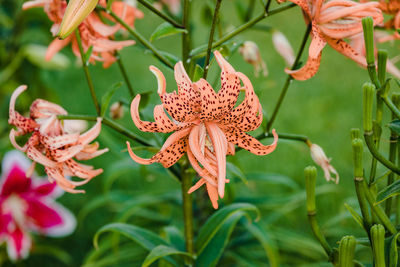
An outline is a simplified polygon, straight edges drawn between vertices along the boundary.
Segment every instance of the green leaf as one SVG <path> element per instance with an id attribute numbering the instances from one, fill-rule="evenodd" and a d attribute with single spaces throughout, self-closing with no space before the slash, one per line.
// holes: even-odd
<path id="1" fill-rule="evenodd" d="M 398 249 L 397 242 L 398 238 L 400 235 L 400 233 L 397 233 L 393 238 L 390 244 L 389 261 L 389 267 L 397 267 L 398 265 Z"/>
<path id="2" fill-rule="evenodd" d="M 244 174 L 237 166 L 230 162 L 226 162 L 227 177 L 238 177 L 243 183 L 247 185 L 248 183 L 248 181 L 245 175 Z"/>
<path id="3" fill-rule="evenodd" d="M 361 227 L 362 228 L 364 228 L 363 221 L 361 217 L 351 206 L 346 203 L 344 204 L 346 208 L 350 213 L 354 219 Z"/>
<path id="4" fill-rule="evenodd" d="M 388 127 L 392 130 L 398 134 L 400 134 L 400 120 L 394 120 L 388 124 Z"/>
<path id="5" fill-rule="evenodd" d="M 163 239 L 149 230 L 137 226 L 121 223 L 112 223 L 104 226 L 99 229 L 96 233 L 93 240 L 94 245 L 97 249 L 98 245 L 98 241 L 99 237 L 102 233 L 109 232 L 115 232 L 120 234 L 134 241 L 142 247 L 148 250 L 152 250 L 154 248 L 159 245 L 164 245 L 168 246 L 168 243 Z"/>
<path id="6" fill-rule="evenodd" d="M 139 109 L 144 109 L 148 104 L 150 100 L 150 96 L 155 93 L 151 91 L 148 92 L 146 92 L 139 94 L 141 95 L 141 99 L 139 105 Z"/>
<path id="7" fill-rule="evenodd" d="M 298 184 L 291 178 L 287 176 L 282 174 L 272 173 L 263 173 L 259 172 L 261 173 L 246 173 L 245 176 L 251 181 L 261 182 L 265 182 L 271 184 L 275 184 L 280 186 L 284 186 L 294 190 L 296 190 L 300 188 Z"/>
<path id="8" fill-rule="evenodd" d="M 63 263 L 68 266 L 71 266 L 73 262 L 73 259 L 69 253 L 68 253 L 64 250 L 55 246 L 43 245 L 36 244 L 33 249 L 32 254 L 50 255 L 51 256 L 57 259 Z"/>
<path id="9" fill-rule="evenodd" d="M 271 267 L 275 267 L 279 266 L 279 254 L 276 243 L 259 224 L 255 223 L 250 223 L 246 221 L 244 225 L 247 231 L 248 231 L 260 242 L 264 249 L 267 257 L 269 261 L 269 264 Z"/>
<path id="10" fill-rule="evenodd" d="M 197 253 L 200 255 L 210 241 L 217 233 L 221 228 L 224 223 L 230 218 L 236 214 L 240 212 L 247 212 L 244 214 L 251 216 L 255 218 L 259 216 L 259 211 L 257 207 L 251 204 L 243 203 L 236 203 L 225 207 L 219 210 L 213 214 L 199 230 L 199 234 L 196 240 L 195 244 Z"/>
<path id="11" fill-rule="evenodd" d="M 242 211 L 238 211 L 232 215 L 226 220 L 224 222 L 221 226 L 219 231 L 214 235 L 213 235 L 211 239 L 205 247 L 203 251 L 198 256 L 196 260 L 196 267 L 211 267 L 216 266 L 224 251 L 229 241 L 231 235 L 238 221 L 244 216 L 246 216 L 246 213 Z"/>
<path id="12" fill-rule="evenodd" d="M 185 242 L 184 237 L 182 233 L 177 227 L 173 226 L 170 225 L 163 228 L 164 238 L 175 247 L 180 250 L 182 251 L 185 250 Z"/>
<path id="13" fill-rule="evenodd" d="M 159 51 L 159 53 L 163 55 L 170 63 L 174 65 L 178 62 L 180 61 L 180 59 L 174 55 L 170 53 L 163 51 Z"/>
<path id="14" fill-rule="evenodd" d="M 193 76 L 193 82 L 195 82 L 199 80 L 199 79 L 203 77 L 204 71 L 202 67 L 200 65 L 196 64 Z"/>
<path id="15" fill-rule="evenodd" d="M 117 82 L 103 95 L 101 102 L 101 117 L 104 117 L 106 111 L 108 107 L 112 97 L 116 91 L 118 89 L 122 86 L 122 82 Z"/>
<path id="16" fill-rule="evenodd" d="M 159 245 L 150 251 L 150 252 L 145 259 L 142 265 L 142 267 L 147 267 L 149 266 L 154 262 L 158 260 L 167 256 L 174 255 L 178 255 L 187 259 L 192 260 L 193 260 L 192 256 L 189 253 L 177 250 L 177 249 L 172 247 L 163 245 Z"/>
<path id="17" fill-rule="evenodd" d="M 178 28 L 175 28 L 174 26 L 167 22 L 164 22 L 158 26 L 152 34 L 149 40 L 152 42 L 155 40 L 168 36 L 169 36 L 181 33 L 187 33 L 187 30 Z"/>
<path id="18" fill-rule="evenodd" d="M 389 198 L 400 194 L 400 180 L 399 180 L 397 181 L 396 181 L 379 192 L 375 204 L 378 204 L 385 200 Z"/>
<path id="19" fill-rule="evenodd" d="M 89 48 L 84 55 L 85 64 L 88 65 L 89 63 L 89 61 L 93 51 L 93 46 L 90 46 Z"/>

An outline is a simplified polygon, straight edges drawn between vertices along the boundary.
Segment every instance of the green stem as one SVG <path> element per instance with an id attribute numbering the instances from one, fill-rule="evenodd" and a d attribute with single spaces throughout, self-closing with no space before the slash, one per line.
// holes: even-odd
<path id="1" fill-rule="evenodd" d="M 194 256 L 194 247 L 193 212 L 193 206 L 192 195 L 188 193 L 188 189 L 189 190 L 192 184 L 192 177 L 187 168 L 187 164 L 183 164 L 181 170 L 182 178 L 181 182 L 182 194 L 183 207 L 184 225 L 184 232 L 185 236 L 186 248 L 187 252 L 193 256 Z"/>
<path id="2" fill-rule="evenodd" d="M 183 5 L 183 17 L 182 21 L 183 27 L 187 30 L 184 32 L 182 32 L 182 60 L 185 68 L 187 69 L 188 65 L 188 61 L 190 49 L 190 37 L 189 26 L 190 6 L 190 0 L 184 0 Z"/>
<path id="3" fill-rule="evenodd" d="M 78 28 L 75 32 L 75 34 L 79 49 L 82 62 L 82 64 L 85 75 L 88 85 L 92 99 L 94 106 L 95 106 L 97 115 L 101 115 L 101 111 L 99 103 L 96 96 L 94 86 L 88 68 L 88 62 L 85 56 L 80 36 L 80 34 Z"/>
<path id="4" fill-rule="evenodd" d="M 135 94 L 133 88 L 131 84 L 125 68 L 123 64 L 122 60 L 118 52 L 116 52 L 117 62 L 121 73 L 124 79 L 130 94 L 131 98 L 133 98 Z"/>
<path id="5" fill-rule="evenodd" d="M 357 196 L 362 216 L 363 216 L 364 220 L 364 226 L 367 233 L 369 236 L 369 230 L 372 225 L 372 221 L 369 212 L 366 198 L 365 193 L 363 189 L 364 178 L 362 177 L 355 177 L 354 180 L 356 191 Z"/>
<path id="6" fill-rule="evenodd" d="M 152 52 L 159 60 L 172 69 L 173 69 L 173 65 L 169 62 L 167 58 L 166 58 L 148 41 L 140 34 L 134 29 L 125 23 L 121 18 L 116 15 L 113 11 L 105 9 L 104 7 L 98 6 L 97 5 L 97 9 L 104 11 L 111 15 L 112 18 L 114 19 L 121 25 L 135 38 L 143 45 L 148 49 L 152 51 Z"/>
<path id="7" fill-rule="evenodd" d="M 292 3 L 285 6 L 272 10 L 268 13 L 264 12 L 255 18 L 240 26 L 231 32 L 227 34 L 212 44 L 212 48 L 215 48 L 223 44 L 235 36 L 239 34 L 245 30 L 251 27 L 265 18 L 274 15 L 291 8 L 297 5 Z M 203 45 L 199 47 L 194 49 L 190 52 L 190 57 L 200 57 L 205 56 L 205 53 L 208 46 L 207 45 Z"/>
<path id="8" fill-rule="evenodd" d="M 206 79 L 207 77 L 209 67 L 211 51 L 212 49 L 212 45 L 214 37 L 215 28 L 217 24 L 218 18 L 218 16 L 222 0 L 217 0 L 212 23 L 210 31 L 208 46 L 206 56 L 204 65 L 203 70 L 204 68 L 203 78 Z"/>
<path id="9" fill-rule="evenodd" d="M 312 211 L 308 211 L 308 219 L 311 226 L 312 231 L 314 235 L 317 239 L 329 257 L 331 256 L 332 250 L 332 249 L 325 238 L 321 231 L 318 223 L 316 219 L 316 210 Z"/>
<path id="10" fill-rule="evenodd" d="M 386 95 L 381 97 L 383 101 L 386 105 L 397 118 L 400 119 L 400 111 L 395 105 L 390 98 Z"/>
<path id="11" fill-rule="evenodd" d="M 275 120 L 282 103 L 285 97 L 292 80 L 293 79 L 291 75 L 288 75 L 285 83 L 281 91 L 281 93 L 276 104 L 271 117 L 268 122 L 266 128 L 269 132 Z M 299 63 L 302 54 L 305 48 L 309 34 L 311 30 L 311 25 L 312 24 L 308 25 L 307 29 L 303 37 L 303 39 L 300 47 L 295 60 L 291 68 L 291 70 L 295 69 Z"/>
<path id="12" fill-rule="evenodd" d="M 397 139 L 397 135 L 395 132 L 391 131 L 390 141 L 389 152 L 389 161 L 395 164 L 396 157 Z M 388 198 L 386 201 L 385 205 L 385 212 L 389 217 L 392 209 L 392 198 Z M 394 182 L 395 174 L 392 172 L 388 175 L 387 186 L 389 186 Z"/>
<path id="13" fill-rule="evenodd" d="M 373 133 L 371 132 L 365 132 L 364 135 L 365 140 L 368 148 L 374 158 L 375 158 L 381 163 L 388 168 L 397 174 L 400 174 L 400 168 L 388 160 L 382 155 L 379 152 L 375 146 L 373 138 Z"/>
<path id="14" fill-rule="evenodd" d="M 184 28 L 184 26 L 180 24 L 173 19 L 168 16 L 153 6 L 154 5 L 146 0 L 138 0 L 139 4 L 140 3 L 152 12 L 163 19 L 168 22 L 172 25 L 177 28 Z"/>
<path id="15" fill-rule="evenodd" d="M 396 228 L 394 226 L 383 210 L 379 205 L 375 203 L 375 200 L 366 182 L 364 180 L 363 184 L 362 189 L 370 206 L 373 211 L 377 216 L 381 222 L 391 234 L 396 234 L 397 232 Z"/>

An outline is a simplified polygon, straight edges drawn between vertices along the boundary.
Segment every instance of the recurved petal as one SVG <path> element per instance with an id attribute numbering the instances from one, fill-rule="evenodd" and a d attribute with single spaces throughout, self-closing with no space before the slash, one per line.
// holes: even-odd
<path id="1" fill-rule="evenodd" d="M 195 89 L 200 92 L 201 103 L 201 107 L 200 120 L 213 120 L 217 119 L 223 115 L 224 104 L 220 101 L 217 95 L 214 90 L 211 86 L 205 79 L 201 78 L 200 80 L 194 83 Z"/>
<path id="2" fill-rule="evenodd" d="M 189 122 L 195 119 L 196 119 L 196 115 L 195 111 L 191 105 L 183 98 L 175 92 L 171 92 L 173 93 L 167 93 L 160 96 L 163 104 L 163 106 L 168 113 L 175 121 L 182 122 Z"/>
<path id="3" fill-rule="evenodd" d="M 305 65 L 301 68 L 297 70 L 293 70 L 285 69 L 286 73 L 291 75 L 294 79 L 299 80 L 305 80 L 309 79 L 314 76 L 317 72 L 319 68 L 321 59 L 322 51 L 321 52 L 318 56 L 319 57 L 313 58 L 309 57 Z"/>
<path id="4" fill-rule="evenodd" d="M 157 92 L 160 96 L 160 97 L 165 94 L 166 94 L 166 82 L 165 77 L 161 71 L 157 68 L 154 66 L 150 66 L 149 68 L 150 70 L 155 76 L 157 80 L 157 83 L 158 87 Z"/>
<path id="5" fill-rule="evenodd" d="M 25 2 L 22 6 L 22 9 L 25 10 L 30 8 L 39 7 L 43 7 L 47 1 L 45 0 L 31 0 L 33 1 L 29 1 Z"/>
<path id="6" fill-rule="evenodd" d="M 259 155 L 266 155 L 274 151 L 277 145 L 278 140 L 278 136 L 274 128 L 272 131 L 274 138 L 274 140 L 272 144 L 268 145 L 264 145 L 261 143 L 255 138 L 241 131 L 239 131 L 225 132 L 226 137 L 228 142 L 229 142 L 233 143 L 246 150 L 254 154 Z"/>
<path id="7" fill-rule="evenodd" d="M 89 153 L 85 152 L 82 152 L 82 151 L 75 155 L 75 158 L 78 160 L 88 160 L 94 158 L 103 154 L 109 151 L 108 147 L 94 152 Z"/>
<path id="8" fill-rule="evenodd" d="M 98 117 L 97 120 L 96 124 L 90 129 L 86 132 L 80 135 L 78 141 L 78 143 L 82 145 L 86 145 L 93 141 L 99 135 L 101 130 L 101 126 L 102 118 Z"/>
<path id="9" fill-rule="evenodd" d="M 207 192 L 209 196 L 211 202 L 214 209 L 218 209 L 218 193 L 217 188 L 208 183 L 206 183 Z"/>
<path id="10" fill-rule="evenodd" d="M 70 159 L 80 152 L 83 148 L 85 146 L 81 145 L 75 145 L 67 148 L 61 149 L 52 150 L 51 153 L 52 156 L 55 161 L 59 162 L 63 162 L 69 159 Z"/>
<path id="11" fill-rule="evenodd" d="M 197 181 L 195 185 L 194 185 L 189 189 L 187 193 L 190 194 L 197 190 L 199 188 L 206 183 L 206 182 L 204 178 L 201 178 L 201 179 Z"/>
<path id="12" fill-rule="evenodd" d="M 64 146 L 73 144 L 77 142 L 79 137 L 79 133 L 75 133 L 73 134 L 67 134 L 56 136 L 51 136 L 41 135 L 40 138 L 42 144 L 47 148 L 51 150 L 54 150 Z"/>
<path id="13" fill-rule="evenodd" d="M 72 35 L 62 40 L 58 39 L 57 38 L 52 41 L 48 47 L 46 52 L 45 59 L 46 61 L 50 61 L 54 55 L 71 42 Z"/>
<path id="14" fill-rule="evenodd" d="M 11 96 L 10 100 L 9 109 L 9 118 L 8 123 L 13 125 L 17 127 L 22 131 L 25 133 L 27 132 L 31 132 L 38 127 L 38 125 L 35 121 L 30 118 L 27 118 L 19 114 L 15 109 L 15 102 L 19 95 L 27 89 L 27 85 L 22 85 L 17 88 L 16 89 Z"/>
<path id="15" fill-rule="evenodd" d="M 191 151 L 189 146 L 188 150 L 187 148 L 187 153 L 189 161 L 191 164 L 193 168 L 198 174 L 201 177 L 206 181 L 214 186 L 217 186 L 217 183 L 215 182 L 215 178 L 210 175 L 209 172 L 201 167 L 200 166 L 197 161 L 195 157 Z M 197 189 L 193 189 L 190 193 L 194 191 Z"/>
<path id="16" fill-rule="evenodd" d="M 321 53 L 322 49 L 325 47 L 326 43 L 318 27 L 315 22 L 312 22 L 312 39 L 309 48 L 309 57 L 313 58 L 317 58 Z"/>
<path id="17" fill-rule="evenodd" d="M 78 163 L 72 159 L 68 159 L 65 163 L 66 166 L 73 175 L 83 179 L 91 179 L 99 175 L 103 172 L 103 169 L 95 169 L 91 166 Z"/>
<path id="18" fill-rule="evenodd" d="M 350 45 L 344 41 L 340 39 L 336 39 L 326 38 L 326 40 L 330 46 L 340 53 L 353 60 L 359 64 L 365 67 L 367 65 L 365 57 L 358 52 Z"/>
<path id="19" fill-rule="evenodd" d="M 56 104 L 42 99 L 37 99 L 31 104 L 30 111 L 30 116 L 35 119 L 39 118 L 48 117 L 52 115 L 67 115 L 67 111 L 59 105 Z"/>
<path id="20" fill-rule="evenodd" d="M 54 161 L 48 158 L 44 155 L 38 150 L 33 146 L 29 145 L 29 142 L 28 145 L 27 150 L 26 152 L 28 157 L 32 160 L 45 166 L 50 167 L 56 167 L 57 165 L 58 164 Z"/>

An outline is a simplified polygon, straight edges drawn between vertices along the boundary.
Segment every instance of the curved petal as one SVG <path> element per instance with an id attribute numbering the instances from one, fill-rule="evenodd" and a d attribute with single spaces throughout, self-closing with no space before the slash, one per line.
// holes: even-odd
<path id="1" fill-rule="evenodd" d="M 216 179 L 212 177 L 211 177 L 208 171 L 202 168 L 201 168 L 191 150 L 190 147 L 187 149 L 187 153 L 189 161 L 191 164 L 193 168 L 199 175 L 203 179 L 214 186 L 217 186 L 217 184 L 214 180 Z M 197 189 L 195 189 L 192 191 L 188 191 L 192 192 Z"/>
<path id="2" fill-rule="evenodd" d="M 70 159 L 80 152 L 83 148 L 83 145 L 75 145 L 67 148 L 61 149 L 52 150 L 51 153 L 52 158 L 57 162 L 63 162 Z"/>
<path id="3" fill-rule="evenodd" d="M 201 78 L 200 80 L 194 83 L 194 87 L 200 92 L 201 103 L 201 107 L 200 120 L 215 120 L 224 114 L 223 113 L 224 105 L 219 99 L 213 88 L 211 86 L 205 79 Z"/>
<path id="4" fill-rule="evenodd" d="M 40 138 L 41 143 L 47 148 L 51 150 L 54 150 L 64 146 L 73 144 L 77 142 L 79 137 L 79 133 L 75 133 L 73 134 L 67 134 L 56 136 L 49 136 L 41 135 Z"/>
<path id="5" fill-rule="evenodd" d="M 309 57 L 312 58 L 316 58 L 320 55 L 323 48 L 325 47 L 326 43 L 318 27 L 315 22 L 312 22 L 312 39 L 309 48 Z"/>
<path id="6" fill-rule="evenodd" d="M 22 9 L 25 10 L 30 8 L 39 7 L 43 7 L 47 1 L 45 0 L 31 0 L 33 1 L 29 1 L 25 2 L 22 6 Z"/>
<path id="7" fill-rule="evenodd" d="M 24 231 L 16 225 L 15 225 L 14 229 L 9 232 L 7 238 L 7 251 L 10 258 L 10 259 L 14 261 L 19 259 L 23 259 L 27 257 L 28 257 L 32 242 L 30 237 L 28 233 Z"/>
<path id="8" fill-rule="evenodd" d="M 299 80 L 305 80 L 309 79 L 314 76 L 317 72 L 318 71 L 321 59 L 322 51 L 318 56 L 317 58 L 313 58 L 309 57 L 305 65 L 301 68 L 297 70 L 293 70 L 285 69 L 286 73 L 291 75 L 294 79 Z"/>
<path id="9" fill-rule="evenodd" d="M 62 40 L 57 38 L 52 41 L 48 47 L 46 52 L 45 59 L 46 61 L 50 61 L 54 55 L 71 42 L 72 38 L 72 36 L 70 36 Z"/>
<path id="10" fill-rule="evenodd" d="M 27 89 L 27 85 L 21 85 L 12 93 L 9 106 L 9 118 L 8 123 L 13 125 L 17 127 L 26 133 L 27 132 L 31 132 L 36 129 L 38 125 L 35 121 L 30 118 L 27 118 L 19 114 L 15 109 L 15 102 L 19 95 Z"/>
<path id="11" fill-rule="evenodd" d="M 217 160 L 218 176 L 217 175 L 218 187 L 218 193 L 221 198 L 225 197 L 224 196 L 224 192 L 226 176 L 226 161 L 227 145 L 227 141 L 223 131 L 214 123 L 209 122 L 205 123 L 206 127 L 211 139 Z"/>
<path id="12" fill-rule="evenodd" d="M 217 188 L 208 183 L 206 183 L 207 192 L 209 196 L 211 202 L 214 209 L 218 209 L 218 193 Z"/>
<path id="13" fill-rule="evenodd" d="M 93 169 L 93 167 L 78 163 L 72 159 L 70 159 L 65 162 L 65 164 L 68 169 L 73 175 L 83 179 L 91 179 L 99 175 L 103 172 L 103 169 Z"/>
<path id="14" fill-rule="evenodd" d="M 98 117 L 100 118 L 97 118 L 97 122 L 96 123 L 93 127 L 83 134 L 80 135 L 78 141 L 78 143 L 82 145 L 86 145 L 93 141 L 99 135 L 101 131 L 101 126 L 102 118 Z"/>
<path id="15" fill-rule="evenodd" d="M 24 170 L 19 166 L 17 162 L 12 162 L 13 166 L 8 166 L 8 168 L 12 167 L 11 168 L 8 173 L 4 175 L 4 180 L 1 187 L 0 195 L 3 196 L 8 196 L 14 193 L 18 194 L 19 193 L 23 193 L 28 191 L 31 187 L 31 179 L 27 179 L 25 172 L 27 170 Z"/>
<path id="16" fill-rule="evenodd" d="M 246 150 L 254 154 L 259 155 L 266 155 L 274 151 L 277 145 L 278 139 L 278 135 L 277 135 L 275 130 L 272 130 L 273 136 L 274 136 L 274 140 L 272 144 L 268 145 L 264 145 L 261 143 L 255 138 L 245 133 L 240 131 L 232 132 L 233 133 L 225 132 L 225 134 L 228 142 L 229 142 L 233 143 Z"/>
<path id="17" fill-rule="evenodd" d="M 365 67 L 366 67 L 367 63 L 366 62 L 366 58 L 358 52 L 350 45 L 344 41 L 339 39 L 335 39 L 327 38 L 327 41 L 330 46 L 340 53 L 353 60 L 359 64 Z"/>
<path id="18" fill-rule="evenodd" d="M 165 77 L 161 71 L 157 68 L 154 66 L 150 66 L 149 68 L 151 72 L 155 75 L 157 79 L 157 83 L 158 87 L 157 91 L 160 96 L 166 94 L 166 82 Z"/>

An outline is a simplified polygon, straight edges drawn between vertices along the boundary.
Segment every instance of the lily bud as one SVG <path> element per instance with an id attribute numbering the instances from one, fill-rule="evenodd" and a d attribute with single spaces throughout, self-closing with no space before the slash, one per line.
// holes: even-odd
<path id="1" fill-rule="evenodd" d="M 63 123 L 64 128 L 65 132 L 69 133 L 70 134 L 77 133 L 81 133 L 85 131 L 88 127 L 88 125 L 87 121 L 83 120 L 64 120 Z"/>
<path id="2" fill-rule="evenodd" d="M 320 166 L 323 170 L 324 171 L 324 175 L 327 181 L 335 181 L 336 185 L 339 181 L 339 175 L 335 169 L 330 163 L 330 159 L 326 155 L 321 147 L 315 144 L 312 144 L 308 147 L 310 147 L 311 156 L 315 163 Z M 335 178 L 334 179 L 331 175 L 332 172 L 335 176 Z"/>
<path id="3" fill-rule="evenodd" d="M 62 39 L 66 38 L 69 35 L 74 31 L 89 14 L 93 11 L 97 4 L 99 0 L 70 0 L 68 4 L 63 18 L 61 24 L 59 31 L 57 35 L 59 37 Z"/>
<path id="4" fill-rule="evenodd" d="M 315 191 L 316 183 L 317 171 L 315 167 L 313 166 L 309 166 L 304 169 L 305 178 L 306 198 L 306 203 L 307 211 L 310 213 L 315 213 L 316 209 L 315 198 Z"/>
<path id="5" fill-rule="evenodd" d="M 363 86 L 363 124 L 364 132 L 371 132 L 372 130 L 373 125 L 372 118 L 373 108 L 373 104 L 375 93 L 375 87 L 373 84 L 369 83 L 365 83 Z"/>
<path id="6" fill-rule="evenodd" d="M 239 52 L 242 56 L 245 61 L 253 65 L 255 72 L 255 76 L 258 77 L 260 71 L 262 70 L 263 74 L 263 76 L 267 76 L 268 72 L 267 67 L 265 63 L 262 59 L 259 50 L 258 46 L 254 42 L 250 41 L 246 41 L 239 49 Z"/>
<path id="7" fill-rule="evenodd" d="M 385 254 L 384 250 L 385 242 L 385 230 L 383 226 L 379 224 L 377 224 L 372 226 L 370 230 L 371 234 L 372 246 L 373 253 L 375 266 L 386 266 L 385 263 Z"/>
<path id="8" fill-rule="evenodd" d="M 121 102 L 116 102 L 112 104 L 110 108 L 110 117 L 115 120 L 118 119 L 122 118 L 124 114 L 124 111 L 123 106 Z"/>
<path id="9" fill-rule="evenodd" d="M 356 244 L 356 240 L 354 236 L 345 236 L 341 239 L 339 247 L 339 266 L 344 267 L 353 267 L 354 265 L 354 261 L 353 263 Z"/>
<path id="10" fill-rule="evenodd" d="M 293 49 L 284 34 L 278 31 L 274 31 L 272 35 L 272 39 L 275 49 L 283 58 L 288 66 L 292 66 L 295 60 L 295 55 Z"/>

